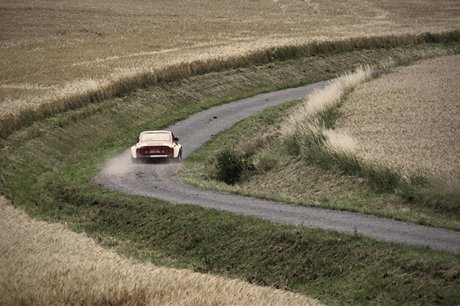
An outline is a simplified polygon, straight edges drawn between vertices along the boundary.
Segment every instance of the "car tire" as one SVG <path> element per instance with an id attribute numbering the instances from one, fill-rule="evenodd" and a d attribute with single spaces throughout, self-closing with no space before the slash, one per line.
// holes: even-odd
<path id="1" fill-rule="evenodd" d="M 175 160 L 173 161 L 180 163 L 182 159 L 182 150 L 180 150 L 177 157 L 173 159 Z"/>

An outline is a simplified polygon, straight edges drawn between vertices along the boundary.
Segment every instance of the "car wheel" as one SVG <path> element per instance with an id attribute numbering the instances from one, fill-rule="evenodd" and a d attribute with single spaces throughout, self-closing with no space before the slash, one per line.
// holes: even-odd
<path id="1" fill-rule="evenodd" d="M 180 162 L 182 159 L 182 150 L 180 150 L 178 156 L 173 160 L 176 162 Z"/>

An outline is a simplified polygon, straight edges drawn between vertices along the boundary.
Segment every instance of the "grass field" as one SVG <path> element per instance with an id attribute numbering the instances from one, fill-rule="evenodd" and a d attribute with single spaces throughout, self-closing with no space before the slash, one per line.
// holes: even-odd
<path id="1" fill-rule="evenodd" d="M 122 255 L 163 266 L 193 270 L 242 279 L 255 284 L 272 286 L 311 296 L 325 303 L 378 304 L 410 303 L 425 304 L 452 304 L 459 299 L 460 285 L 458 256 L 424 249 L 378 242 L 360 237 L 306 229 L 301 227 L 278 225 L 255 219 L 182 205 L 172 205 L 153 199 L 127 196 L 98 187 L 92 179 L 103 161 L 108 157 L 128 147 L 140 130 L 161 128 L 204 108 L 256 93 L 325 79 L 369 62 L 377 63 L 389 57 L 412 59 L 423 53 L 440 54 L 455 52 L 457 44 L 424 44 L 411 47 L 385 48 L 300 58 L 257 66 L 212 73 L 163 83 L 137 91 L 129 96 L 116 98 L 58 114 L 15 132 L 5 139 L 1 139 L 0 166 L 0 190 L 15 206 L 24 208 L 28 214 L 41 219 L 66 223 L 70 229 L 85 232 L 105 247 L 115 250 Z"/>
<path id="2" fill-rule="evenodd" d="M 0 198 L 0 239 L 2 247 L 0 273 L 0 304 L 7 305 L 167 305 L 319 305 L 318 302 L 305 296 L 267 287 L 263 288 L 244 282 L 190 271 L 164 268 L 126 258 L 105 249 L 86 236 L 71 231 L 61 224 L 54 224 L 33 220 L 20 210 L 12 207 L 5 198 Z M 117 240 L 112 237 L 111 243 Z"/>
<path id="3" fill-rule="evenodd" d="M 207 0 L 191 1 L 170 0 L 150 1 L 145 0 L 133 1 L 122 0 L 112 1 L 56 1 L 29 0 L 20 2 L 3 0 L 0 7 L 0 115 L 14 114 L 43 104 L 81 95 L 108 86 L 118 80 L 129 79 L 179 62 L 240 55 L 257 49 L 283 45 L 295 45 L 314 41 L 334 40 L 360 36 L 431 32 L 458 30 L 460 23 L 460 5 L 458 1 L 446 0 L 433 2 L 427 0 L 406 2 L 394 1 L 355 1 L 339 2 L 331 0 L 325 1 L 273 0 L 238 1 L 228 0 L 215 2 Z"/>

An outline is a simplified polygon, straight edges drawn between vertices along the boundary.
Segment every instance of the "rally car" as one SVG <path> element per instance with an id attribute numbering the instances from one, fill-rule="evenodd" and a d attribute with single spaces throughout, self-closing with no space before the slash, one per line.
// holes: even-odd
<path id="1" fill-rule="evenodd" d="M 170 159 L 178 161 L 182 160 L 182 146 L 178 142 L 179 139 L 170 131 L 161 130 L 159 131 L 144 131 L 139 136 L 136 145 L 131 147 L 131 158 L 134 163 L 152 159 Z"/>

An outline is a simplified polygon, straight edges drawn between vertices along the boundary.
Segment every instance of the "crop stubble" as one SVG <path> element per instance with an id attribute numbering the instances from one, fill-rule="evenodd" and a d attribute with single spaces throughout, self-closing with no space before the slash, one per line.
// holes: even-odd
<path id="1" fill-rule="evenodd" d="M 13 114 L 58 99 L 96 89 L 118 79 L 161 68 L 179 62 L 243 54 L 248 51 L 270 46 L 305 43 L 314 40 L 325 40 L 361 36 L 445 31 L 458 29 L 460 24 L 460 3 L 456 1 L 419 1 L 412 3 L 396 1 L 310 1 L 285 0 L 281 1 L 260 0 L 256 1 L 182 1 L 178 0 L 146 1 L 72 1 L 46 2 L 38 0 L 28 0 L 24 2 L 4 1 L 0 4 L 0 115 Z"/>
<path id="2" fill-rule="evenodd" d="M 452 184 L 460 182 L 460 145 L 458 141 L 460 133 L 460 82 L 458 77 L 460 73 L 460 55 L 454 55 L 426 60 L 411 66 L 399 68 L 393 73 L 385 75 L 368 83 L 358 86 L 355 91 L 350 94 L 341 109 L 343 115 L 337 124 L 338 129 L 349 133 L 355 137 L 359 144 L 356 154 L 372 162 L 400 169 L 409 174 L 420 174 L 431 177 L 435 177 Z"/>

